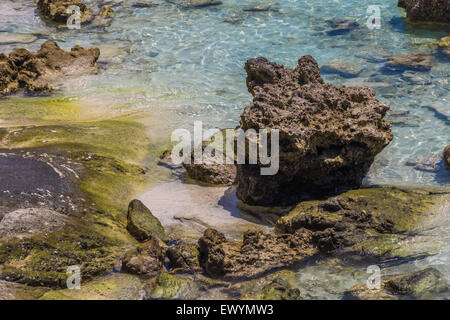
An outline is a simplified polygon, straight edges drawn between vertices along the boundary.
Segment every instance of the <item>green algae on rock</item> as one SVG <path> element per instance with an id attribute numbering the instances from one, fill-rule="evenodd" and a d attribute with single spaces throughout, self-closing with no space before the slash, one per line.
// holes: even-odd
<path id="1" fill-rule="evenodd" d="M 76 195 L 80 197 L 74 210 L 62 212 L 68 215 L 69 223 L 61 229 L 24 238 L 0 238 L 0 279 L 5 279 L 34 286 L 43 286 L 62 289 L 66 284 L 68 266 L 75 265 L 80 266 L 83 283 L 109 271 L 131 239 L 125 230 L 126 220 L 126 210 L 124 203 L 128 203 L 130 195 L 146 184 L 145 169 L 137 165 L 146 153 L 147 141 L 144 126 L 129 120 L 115 120 L 78 123 L 23 127 L 13 135 L 8 128 L 8 136 L 1 141 L 10 153 L 29 154 L 36 158 L 36 162 L 45 161 L 61 174 L 70 176 L 78 191 L 70 194 L 70 200 L 78 199 Z M 15 197 L 9 197 L 2 205 L 2 209 L 6 214 L 28 204 Z M 54 179 L 64 181 L 57 173 Z M 39 179 L 35 184 L 39 188 Z"/>
<path id="2" fill-rule="evenodd" d="M 128 208 L 127 221 L 127 230 L 139 241 L 144 241 L 150 239 L 154 237 L 158 238 L 165 242 L 168 241 L 168 237 L 166 236 L 165 231 L 159 220 L 155 217 L 153 215 L 149 209 L 139 200 L 135 199 L 136 200 L 131 201 Z"/>
<path id="3" fill-rule="evenodd" d="M 300 290 L 291 283 L 295 282 L 296 275 L 293 271 L 285 270 L 282 271 L 278 272 L 273 275 L 269 276 L 269 281 L 261 289 L 248 292 L 242 295 L 240 299 L 245 300 L 302 300 L 302 296 Z"/>
<path id="4" fill-rule="evenodd" d="M 164 272 L 157 277 L 151 280 L 149 280 L 146 286 L 147 295 L 147 299 L 186 299 L 193 288 L 194 285 L 192 281 L 176 275 Z"/>
<path id="5" fill-rule="evenodd" d="M 382 281 L 380 289 L 371 290 L 365 285 L 358 285 L 351 288 L 344 293 L 344 298 L 349 299 L 372 300 L 395 300 L 405 298 L 426 299 L 435 299 L 436 294 L 440 294 L 448 291 L 448 281 L 442 273 L 433 268 L 427 268 L 427 269 L 404 275 L 395 276 Z"/>
<path id="6" fill-rule="evenodd" d="M 288 214 L 277 221 L 276 228 L 281 233 L 291 233 L 303 228 L 313 232 L 314 241 L 321 249 L 326 251 L 344 248 L 354 250 L 363 254 L 384 255 L 392 256 L 399 255 L 406 255 L 407 251 L 403 249 L 399 242 L 414 233 L 420 230 L 425 218 L 431 217 L 436 206 L 449 199 L 449 192 L 435 192 L 431 190 L 421 190 L 394 188 L 372 188 L 349 191 L 333 199 L 302 202 Z"/>

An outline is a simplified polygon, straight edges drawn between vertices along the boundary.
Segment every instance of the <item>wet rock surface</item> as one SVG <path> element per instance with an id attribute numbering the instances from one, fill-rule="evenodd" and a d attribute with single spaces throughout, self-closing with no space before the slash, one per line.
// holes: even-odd
<path id="1" fill-rule="evenodd" d="M 246 64 L 248 90 L 254 97 L 253 103 L 247 106 L 241 116 L 241 127 L 244 131 L 248 129 L 278 129 L 280 137 L 279 170 L 275 176 L 265 176 L 260 174 L 261 165 L 238 165 L 238 184 L 237 195 L 240 200 L 251 205 L 279 206 L 292 204 L 311 196 L 325 195 L 359 187 L 375 156 L 393 139 L 389 124 L 383 119 L 389 107 L 375 98 L 374 90 L 361 87 L 345 87 L 341 88 L 325 83 L 321 77 L 318 64 L 311 56 L 303 56 L 295 69 L 287 69 L 264 58 L 251 59 Z"/>
<path id="2" fill-rule="evenodd" d="M 439 171 L 441 168 L 442 156 L 439 154 L 434 153 L 430 153 L 430 154 L 421 155 L 417 157 L 411 159 L 406 162 L 406 165 L 411 166 L 415 169 L 420 171 L 435 172 Z"/>
<path id="3" fill-rule="evenodd" d="M 182 269 L 186 271 L 193 270 L 197 270 L 197 271 L 201 269 L 199 262 L 199 250 L 197 244 L 182 244 L 178 246 L 169 247 L 166 253 L 169 259 L 169 267 L 175 269 Z"/>
<path id="4" fill-rule="evenodd" d="M 344 61 L 333 61 L 322 66 L 320 69 L 322 73 L 337 74 L 341 76 L 346 78 L 350 78 L 357 77 L 361 72 L 363 68 L 350 63 L 348 63 Z"/>
<path id="5" fill-rule="evenodd" d="M 413 21 L 422 21 L 445 22 L 450 22 L 450 2 L 447 0 L 398 0 L 398 6 L 405 9 L 407 14 L 407 18 Z"/>
<path id="6" fill-rule="evenodd" d="M 169 3 L 172 3 L 177 5 L 183 8 L 189 9 L 190 8 L 200 8 L 218 5 L 222 4 L 222 0 L 168 0 Z"/>
<path id="7" fill-rule="evenodd" d="M 0 73 L 2 76 L 0 79 L 0 95 L 5 95 L 13 93 L 20 89 L 24 89 L 30 93 L 47 93 L 53 90 L 51 82 L 62 76 L 73 75 L 77 75 L 96 70 L 97 66 L 97 61 L 100 55 L 99 48 L 90 48 L 86 49 L 79 46 L 75 46 L 69 51 L 64 51 L 53 41 L 48 41 L 42 44 L 40 51 L 33 53 L 25 49 L 19 49 L 12 51 L 8 58 L 5 54 L 0 54 Z"/>
<path id="8" fill-rule="evenodd" d="M 440 272 L 433 268 L 429 268 L 405 275 L 394 276 L 382 281 L 380 289 L 369 290 L 366 285 L 358 285 L 351 288 L 344 293 L 344 298 L 349 299 L 372 300 L 395 300 L 408 298 L 423 299 L 433 299 L 431 294 L 439 294 L 448 291 L 448 282 L 445 276 Z"/>
<path id="9" fill-rule="evenodd" d="M 445 149 L 443 154 L 445 166 L 448 172 L 449 171 L 450 173 L 450 146 L 447 146 Z"/>
<path id="10" fill-rule="evenodd" d="M 94 13 L 92 9 L 86 6 L 84 2 L 77 0 L 38 0 L 37 5 L 39 11 L 42 16 L 47 19 L 59 23 L 67 23 L 68 18 L 73 15 L 73 11 L 68 10 L 70 6 L 77 6 L 80 10 L 80 23 L 83 24 L 90 22 L 94 19 Z"/>
<path id="11" fill-rule="evenodd" d="M 163 268 L 164 258 L 164 252 L 159 243 L 157 239 L 153 238 L 148 241 L 142 244 L 141 246 L 131 250 L 126 253 L 122 261 L 122 271 L 127 273 L 146 276 L 151 277 L 155 276 L 159 274 Z"/>
<path id="12" fill-rule="evenodd" d="M 149 209 L 139 200 L 135 200 L 131 201 L 128 208 L 127 223 L 127 230 L 139 241 L 144 241 L 149 239 L 155 237 L 164 241 L 168 241 L 168 237 L 166 236 L 165 231 L 159 220 L 155 217 L 153 215 Z"/>
<path id="13" fill-rule="evenodd" d="M 393 71 L 400 71 L 402 72 L 408 70 L 423 72 L 429 71 L 432 67 L 433 59 L 431 56 L 418 53 L 413 54 L 401 55 L 389 58 L 386 64 L 386 68 Z"/>
<path id="14" fill-rule="evenodd" d="M 317 253 L 317 251 L 311 244 L 311 235 L 306 232 L 300 232 L 293 234 L 277 235 L 251 231 L 244 233 L 244 237 L 243 242 L 235 242 L 227 241 L 223 234 L 213 229 L 207 229 L 203 237 L 199 239 L 200 259 L 203 267 L 207 274 L 216 277 L 228 279 L 252 278 L 263 275 L 264 273 L 275 269 L 292 265 L 305 259 Z"/>

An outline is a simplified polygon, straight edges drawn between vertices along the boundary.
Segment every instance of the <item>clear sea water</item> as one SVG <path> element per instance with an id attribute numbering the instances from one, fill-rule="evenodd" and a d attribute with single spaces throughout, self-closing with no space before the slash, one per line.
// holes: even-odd
<path id="1" fill-rule="evenodd" d="M 77 45 L 86 46 L 112 46 L 125 48 L 128 53 L 124 60 L 117 64 L 106 65 L 98 75 L 83 77 L 66 85 L 60 95 L 86 100 L 101 113 L 143 112 L 158 115 L 150 123 L 149 133 L 160 139 L 170 140 L 170 130 L 181 127 L 191 129 L 195 120 L 203 120 L 205 126 L 221 128 L 237 126 L 243 109 L 252 99 L 246 88 L 243 66 L 247 59 L 259 56 L 293 67 L 301 56 L 308 54 L 314 56 L 320 64 L 338 60 L 349 62 L 363 69 L 357 79 L 349 79 L 334 75 L 323 75 L 325 80 L 339 85 L 361 83 L 375 88 L 378 98 L 391 105 L 391 114 L 409 112 L 393 125 L 394 140 L 378 157 L 366 180 L 367 185 L 427 186 L 445 188 L 450 187 L 450 175 L 443 167 L 435 172 L 418 171 L 405 163 L 412 158 L 431 153 L 442 154 L 443 149 L 450 144 L 450 63 L 436 50 L 435 41 L 450 34 L 448 29 L 412 26 L 404 21 L 405 12 L 397 6 L 397 0 L 347 0 L 343 1 L 317 0 L 278 0 L 278 11 L 258 12 L 244 12 L 243 8 L 258 1 L 248 0 L 224 0 L 223 5 L 193 10 L 185 10 L 164 1 L 151 1 L 160 5 L 149 8 L 138 8 L 130 6 L 134 1 L 86 1 L 89 5 L 112 3 L 117 15 L 109 27 L 92 29 L 83 26 L 81 30 L 58 30 L 45 24 L 36 14 L 33 0 L 2 0 L 0 4 L 0 33 L 39 33 L 39 40 L 28 44 L 0 44 L 0 52 L 7 53 L 18 46 L 36 51 L 46 39 L 56 40 L 64 50 Z M 425 72 L 385 73 L 383 69 L 387 56 L 414 53 L 415 51 L 434 55 L 432 70 Z M 360 27 L 345 34 L 330 35 L 331 27 L 326 20 L 345 19 L 358 22 Z M 371 30 L 366 27 L 368 5 L 378 5 L 381 9 L 381 30 Z M 448 236 L 441 238 L 442 253 L 437 257 L 442 271 L 448 263 Z M 448 235 L 448 214 L 441 226 Z M 323 293 L 326 298 L 331 293 Z"/>

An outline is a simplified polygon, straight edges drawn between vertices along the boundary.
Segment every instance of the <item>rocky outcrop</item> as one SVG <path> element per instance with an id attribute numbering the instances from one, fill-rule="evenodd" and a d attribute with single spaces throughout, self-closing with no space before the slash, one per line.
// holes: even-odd
<path id="1" fill-rule="evenodd" d="M 193 299 L 193 296 L 188 296 L 190 292 L 193 287 L 193 281 L 188 279 L 183 278 L 179 276 L 164 272 L 160 274 L 160 275 L 153 279 L 149 280 L 145 287 L 146 295 L 146 299 L 162 299 L 166 300 L 171 299 Z"/>
<path id="2" fill-rule="evenodd" d="M 447 146 L 445 149 L 443 154 L 445 166 L 448 172 L 449 171 L 450 173 L 450 146 Z"/>
<path id="3" fill-rule="evenodd" d="M 365 285 L 358 285 L 351 288 L 344 293 L 344 298 L 350 299 L 369 300 L 396 300 L 403 297 L 412 297 L 418 299 L 427 299 L 428 296 L 433 299 L 434 296 L 429 296 L 431 294 L 437 294 L 449 291 L 448 290 L 448 281 L 442 273 L 433 268 L 429 268 L 406 275 L 395 276 L 381 281 L 381 288 L 372 290 Z"/>
<path id="4" fill-rule="evenodd" d="M 450 2 L 447 0 L 398 0 L 398 6 L 405 9 L 407 14 L 407 18 L 413 21 L 422 21 L 445 22 L 450 22 Z"/>
<path id="5" fill-rule="evenodd" d="M 14 93 L 20 89 L 24 89 L 28 92 L 33 93 L 45 93 L 53 90 L 51 82 L 61 76 L 82 74 L 97 69 L 97 61 L 100 55 L 99 48 L 83 48 L 77 45 L 69 51 L 64 51 L 54 41 L 47 41 L 42 45 L 40 50 L 35 53 L 30 52 L 25 49 L 19 49 L 12 51 L 8 57 L 0 53 L 0 94 L 4 95 Z"/>
<path id="6" fill-rule="evenodd" d="M 38 0 L 37 5 L 40 14 L 45 18 L 54 22 L 61 23 L 67 23 L 68 18 L 74 13 L 69 10 L 69 6 L 76 6 L 80 8 L 80 23 L 83 24 L 91 22 L 94 18 L 94 14 L 93 10 L 85 5 L 82 1 L 76 0 Z"/>
<path id="7" fill-rule="evenodd" d="M 265 272 L 279 268 L 288 266 L 298 262 L 317 253 L 317 250 L 311 245 L 312 241 L 310 233 L 301 231 L 293 234 L 276 235 L 250 231 L 244 233 L 243 242 L 237 242 L 227 241 L 223 234 L 213 229 L 207 229 L 203 237 L 199 239 L 200 257 L 201 263 L 206 273 L 212 276 L 230 279 L 251 278 L 263 275 Z"/>
<path id="8" fill-rule="evenodd" d="M 127 252 L 124 257 L 122 261 L 122 271 L 128 273 L 147 276 L 151 277 L 155 276 L 160 273 L 163 267 L 164 259 L 164 252 L 156 238 L 151 238 L 150 240 L 142 244 L 142 246 L 138 247 Z"/>
<path id="9" fill-rule="evenodd" d="M 159 220 L 155 217 L 153 215 L 149 209 L 139 200 L 135 200 L 131 201 L 128 208 L 127 223 L 127 230 L 139 241 L 145 241 L 153 237 L 155 237 L 164 241 L 168 241 L 168 237 L 166 236 L 165 231 Z"/>
<path id="10" fill-rule="evenodd" d="M 375 157 L 393 138 L 389 124 L 383 119 L 389 107 L 375 98 L 374 89 L 359 87 L 339 87 L 325 83 L 321 77 L 318 64 L 311 56 L 303 56 L 295 69 L 288 69 L 264 58 L 250 59 L 246 64 L 248 90 L 254 97 L 253 103 L 246 107 L 241 117 L 241 126 L 242 130 L 253 129 L 278 129 L 280 138 L 279 169 L 278 173 L 272 176 L 260 174 L 261 165 L 238 165 L 238 182 L 237 197 L 247 204 L 271 206 L 289 205 L 312 196 L 321 196 L 359 187 Z"/>

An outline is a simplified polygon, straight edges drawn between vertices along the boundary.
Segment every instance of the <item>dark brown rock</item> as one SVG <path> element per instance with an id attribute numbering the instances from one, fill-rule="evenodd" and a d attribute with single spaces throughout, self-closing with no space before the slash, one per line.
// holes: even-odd
<path id="1" fill-rule="evenodd" d="M 166 253 L 169 259 L 169 267 L 176 269 L 192 270 L 196 270 L 201 269 L 199 263 L 199 254 L 198 245 L 194 244 L 183 244 L 173 247 L 168 248 Z"/>
<path id="2" fill-rule="evenodd" d="M 243 242 L 235 242 L 227 241 L 221 233 L 215 230 L 208 229 L 199 241 L 200 254 L 200 260 L 205 271 L 211 276 L 231 279 L 248 278 L 258 277 L 271 270 L 291 265 L 315 254 L 317 251 L 312 245 L 312 239 L 310 233 L 306 232 L 297 232 L 293 234 L 277 235 L 249 231 L 244 234 Z"/>
<path id="3" fill-rule="evenodd" d="M 68 6 L 78 6 L 80 9 L 80 23 L 83 24 L 90 22 L 94 19 L 94 14 L 93 10 L 86 6 L 82 1 L 76 0 L 38 0 L 37 5 L 40 14 L 45 18 L 54 22 L 61 23 L 65 24 L 70 16 L 74 13 L 68 11 Z"/>
<path id="4" fill-rule="evenodd" d="M 443 154 L 445 166 L 448 172 L 449 171 L 450 173 L 450 146 L 447 146 L 445 149 Z"/>
<path id="5" fill-rule="evenodd" d="M 445 22 L 450 22 L 450 1 L 446 0 L 398 0 L 398 6 L 406 10 L 407 16 L 411 21 L 422 21 Z"/>
<path id="6" fill-rule="evenodd" d="M 2 76 L 0 83 L 0 94 L 4 95 L 13 93 L 22 88 L 29 92 L 45 93 L 53 90 L 51 82 L 63 76 L 70 75 L 77 75 L 96 70 L 100 52 L 98 48 L 83 48 L 77 45 L 69 51 L 65 51 L 59 48 L 56 42 L 52 41 L 47 41 L 42 45 L 40 50 L 35 53 L 30 52 L 25 49 L 18 49 L 11 52 L 9 58 L 2 54 L 0 56 L 0 72 Z"/>
<path id="7" fill-rule="evenodd" d="M 236 133 L 233 129 L 225 129 L 221 131 L 223 142 L 225 146 L 223 152 L 219 151 L 224 147 L 216 145 L 218 144 L 212 136 L 209 141 L 203 141 L 202 146 L 202 150 L 203 154 L 201 163 L 195 163 L 195 156 L 193 151 L 191 155 L 191 164 L 183 164 L 188 178 L 211 185 L 231 185 L 235 183 L 237 171 L 235 162 L 236 140 Z M 228 159 L 226 153 L 227 148 L 233 147 L 226 142 L 226 130 L 233 130 L 234 132 L 234 146 L 233 155 L 234 159 Z M 219 148 L 214 150 L 210 156 L 204 151 L 207 146 Z"/>
<path id="8" fill-rule="evenodd" d="M 151 238 L 150 240 L 142 244 L 141 246 L 131 250 L 126 253 L 122 261 L 122 271 L 127 273 L 148 276 L 153 277 L 160 273 L 163 267 L 164 259 L 164 252 L 156 238 Z"/>
<path id="9" fill-rule="evenodd" d="M 237 197 L 247 204 L 271 206 L 289 205 L 312 196 L 322 196 L 360 187 L 362 180 L 376 156 L 393 138 L 389 124 L 383 119 L 389 107 L 375 98 L 374 89 L 359 87 L 337 87 L 331 84 L 326 84 L 321 77 L 318 64 L 311 56 L 303 56 L 295 69 L 287 69 L 264 58 L 251 59 L 246 64 L 248 90 L 254 97 L 253 103 L 246 107 L 241 117 L 241 126 L 242 130 L 253 129 L 279 129 L 280 138 L 279 171 L 275 176 L 261 175 L 260 171 L 261 165 L 238 165 L 238 182 Z"/>

